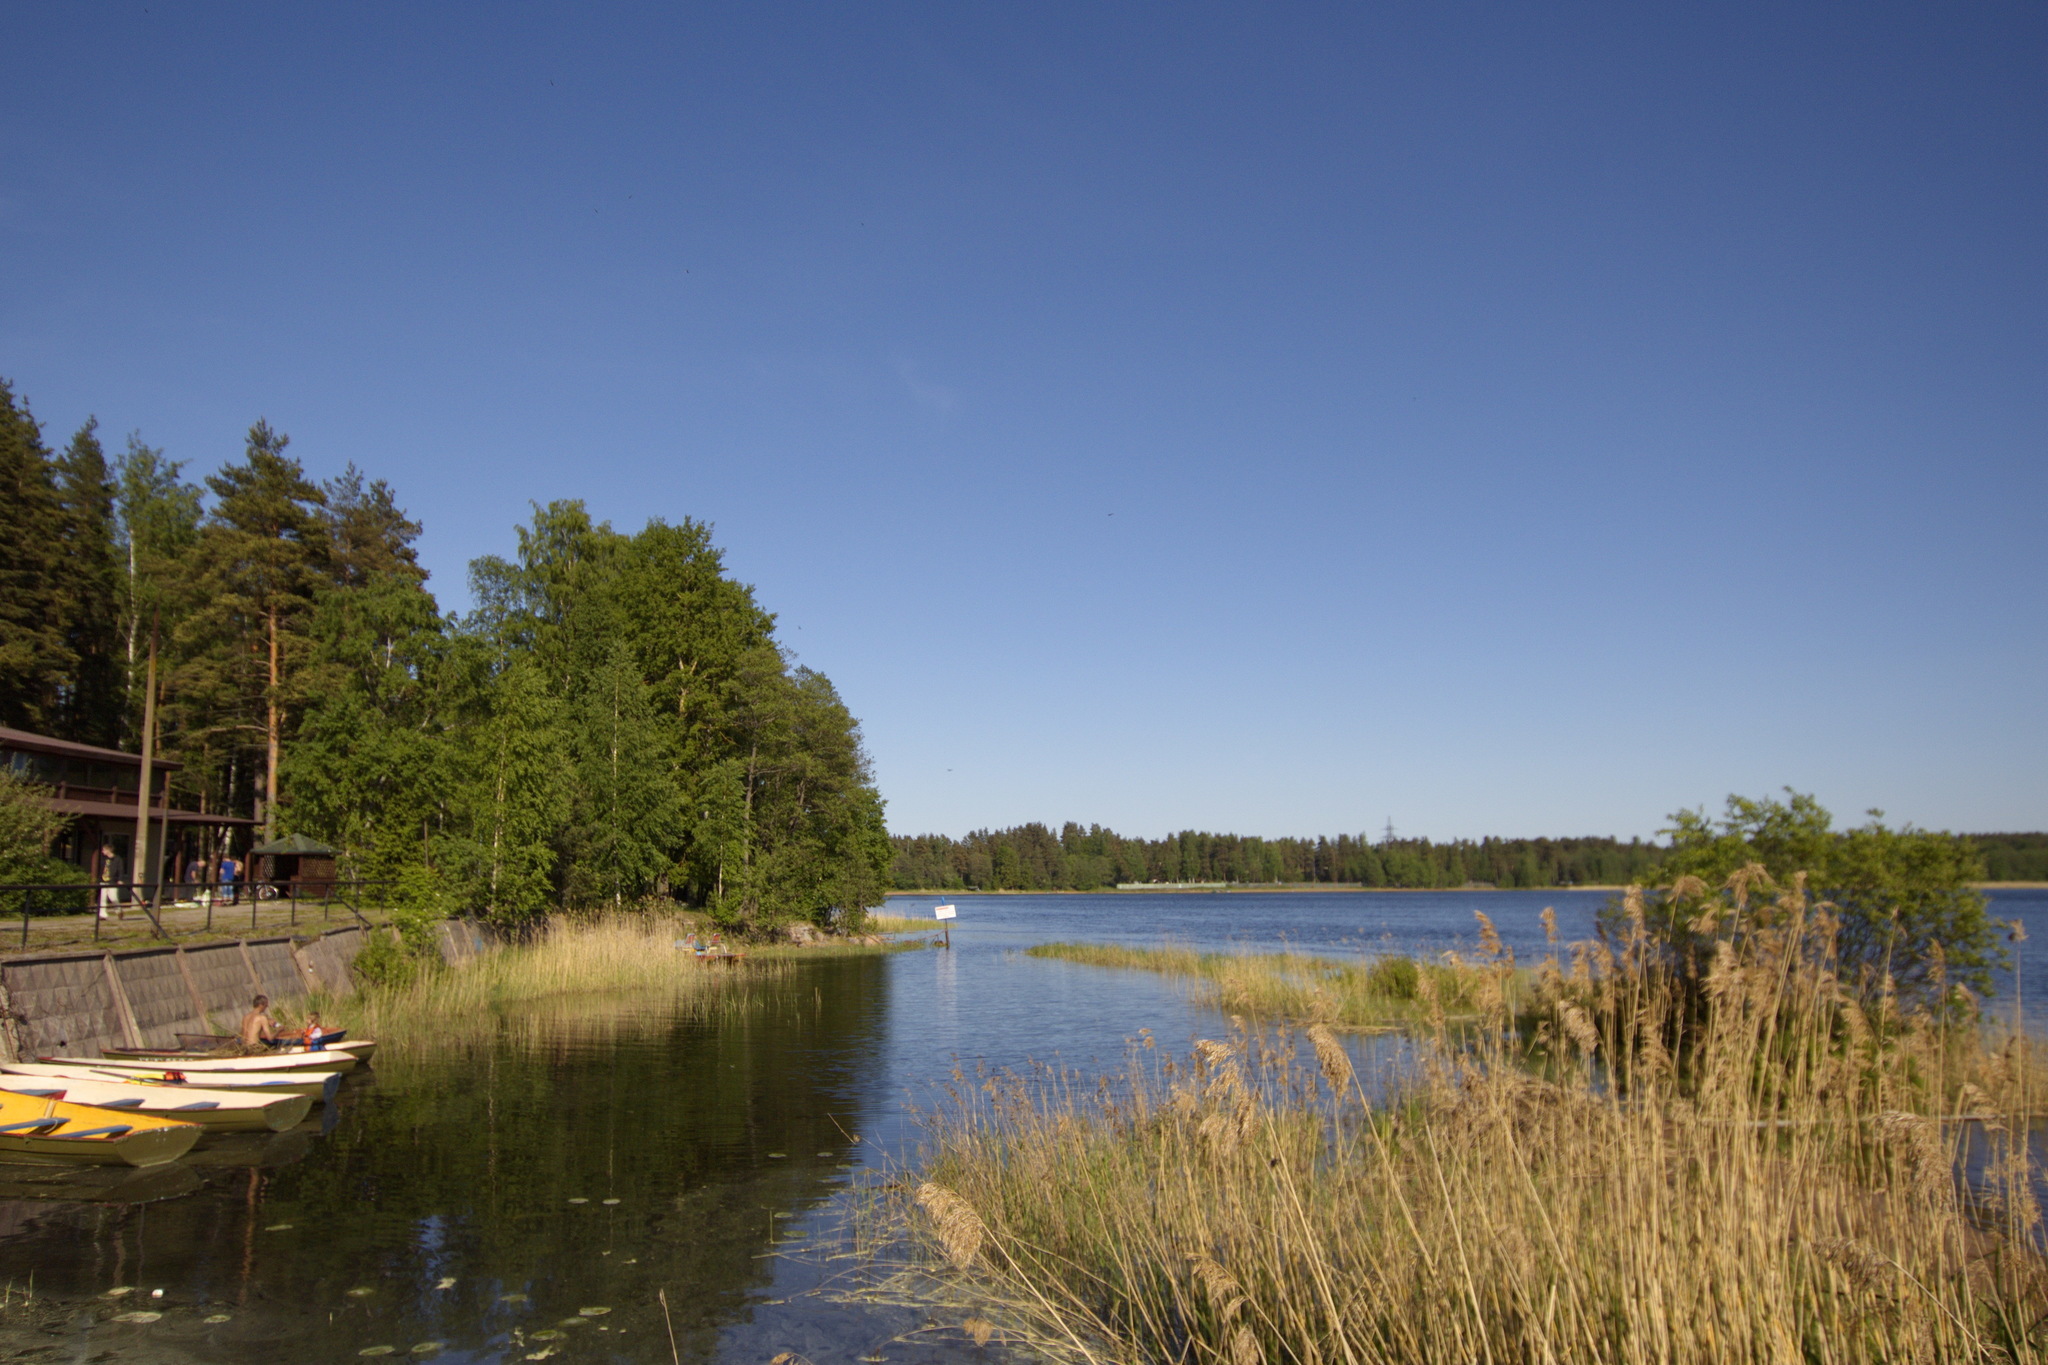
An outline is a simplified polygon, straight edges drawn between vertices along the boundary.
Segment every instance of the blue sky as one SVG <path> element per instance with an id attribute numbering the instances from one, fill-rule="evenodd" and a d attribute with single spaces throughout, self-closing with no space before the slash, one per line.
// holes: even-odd
<path id="1" fill-rule="evenodd" d="M 2048 828 L 2047 299 L 2048 9 L 2038 4 L 868 6 L 0 5 L 10 51 L 0 111 L 0 366 L 58 440 L 90 413 L 209 472 L 264 415 L 319 476 L 353 462 L 397 486 L 445 605 L 462 606 L 465 562 L 507 548 L 530 500 L 577 497 L 625 530 L 651 517 L 707 519 L 802 661 L 833 676 L 863 725 L 899 833 L 1078 818 L 1148 835 L 1191 826 L 1255 833 L 1651 834 L 1672 809 L 1793 784 L 1835 808 L 1963 829 Z"/>

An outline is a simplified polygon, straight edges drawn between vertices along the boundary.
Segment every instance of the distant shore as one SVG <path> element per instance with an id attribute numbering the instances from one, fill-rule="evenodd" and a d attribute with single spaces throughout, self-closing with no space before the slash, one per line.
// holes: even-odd
<path id="1" fill-rule="evenodd" d="M 890 890 L 887 897 L 973 896 L 1114 895 L 1149 894 L 1200 895 L 1284 892 L 1291 893 L 1329 892 L 1404 894 L 1454 892 L 1571 892 L 1588 891 L 1619 892 L 1627 889 L 1624 884 L 1594 884 L 1542 887 L 1503 887 L 1487 885 L 1468 885 L 1448 887 L 1370 887 L 1359 884 L 1335 883 L 1280 883 L 1272 884 L 1232 884 L 1196 887 L 1174 886 L 1077 889 L 1012 889 L 986 890 L 951 888 Z M 1974 884 L 1980 890 L 2048 889 L 2048 881 L 1994 881 Z"/>

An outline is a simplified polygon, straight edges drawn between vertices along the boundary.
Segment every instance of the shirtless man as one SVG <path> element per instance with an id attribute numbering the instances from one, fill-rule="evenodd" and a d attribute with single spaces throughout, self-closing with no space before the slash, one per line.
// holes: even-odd
<path id="1" fill-rule="evenodd" d="M 256 1048 L 276 1035 L 277 1027 L 269 1012 L 269 1001 L 266 995 L 259 994 L 254 997 L 251 1010 L 244 1015 L 240 1025 L 239 1040 L 245 1047 Z"/>

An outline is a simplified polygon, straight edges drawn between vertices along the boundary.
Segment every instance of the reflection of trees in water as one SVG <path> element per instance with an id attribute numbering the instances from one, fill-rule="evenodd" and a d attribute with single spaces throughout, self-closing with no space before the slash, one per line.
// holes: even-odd
<path id="1" fill-rule="evenodd" d="M 120 1244 L 120 1260 L 187 1303 L 198 1297 L 281 1315 L 262 1336 L 268 1349 L 304 1328 L 303 1353 L 350 1360 L 362 1345 L 440 1339 L 473 1348 L 513 1329 L 664 1335 L 656 1289 L 665 1288 L 679 1341 L 701 1353 L 773 1272 L 768 1252 L 782 1213 L 800 1212 L 828 1198 L 861 1124 L 864 1076 L 877 1065 L 884 1024 L 886 964 L 879 956 L 820 960 L 763 983 L 749 1007 L 682 1019 L 655 1017 L 631 1001 L 559 1002 L 508 1021 L 496 1039 L 391 1068 L 348 1099 L 343 1121 L 308 1161 L 269 1172 L 209 1172 L 209 1195 L 61 1220 L 14 1241 L 8 1260 L 45 1266 L 45 1252 L 69 1265 L 38 1270 L 39 1285 L 91 1293 L 111 1286 L 103 1253 Z M 583 1327 L 557 1325 L 588 1305 L 615 1310 Z"/>

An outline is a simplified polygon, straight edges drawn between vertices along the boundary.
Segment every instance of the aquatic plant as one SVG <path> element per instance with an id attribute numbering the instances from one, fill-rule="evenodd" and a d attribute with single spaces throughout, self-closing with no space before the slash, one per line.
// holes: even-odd
<path id="1" fill-rule="evenodd" d="M 1427 964 L 1402 955 L 1343 959 L 1297 953 L 1203 953 L 1184 947 L 1143 947 L 1087 943 L 1051 943 L 1027 948 L 1026 955 L 1103 967 L 1145 970 L 1201 981 L 1203 1002 L 1247 1017 L 1321 1023 L 1352 1029 L 1401 1026 L 1422 1021 L 1433 1006 L 1455 1015 L 1475 1010 L 1475 993 L 1496 974 L 1455 958 Z M 1516 992 L 1526 976 L 1511 975 L 1504 988 Z"/>
<path id="2" fill-rule="evenodd" d="M 1417 1049 L 1401 1075 L 1361 1076 L 1336 1031 L 1248 1025 L 1171 1058 L 1141 1040 L 1125 1074 L 1094 1085 L 1054 1069 L 962 1086 L 930 1122 L 922 1169 L 879 1206 L 921 1247 L 928 1292 L 1002 1325 L 1008 1338 L 1057 1359 L 1311 1365 L 1422 1361 L 1813 1362 L 2041 1360 L 2048 1341 L 2048 1278 L 2027 1128 L 2038 1088 L 2030 1042 L 1880 993 L 1868 1007 L 1839 972 L 1838 920 L 1794 883 L 1712 927 L 1700 982 L 1686 982 L 1654 948 L 1637 897 L 1614 941 L 1558 947 L 1524 980 L 1501 952 L 1469 964 L 1462 981 L 1481 1024 L 1458 1028 L 1431 972 L 1416 973 Z"/>

